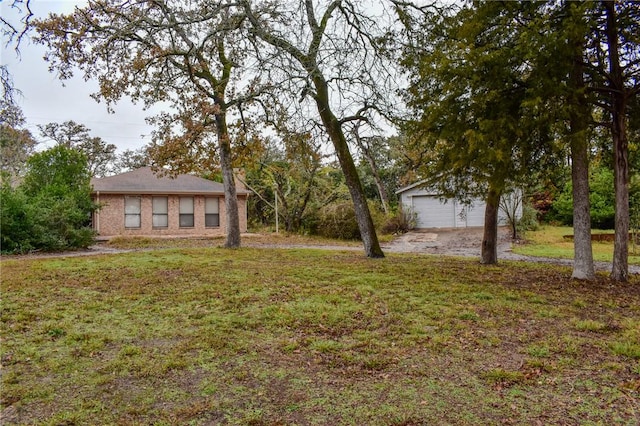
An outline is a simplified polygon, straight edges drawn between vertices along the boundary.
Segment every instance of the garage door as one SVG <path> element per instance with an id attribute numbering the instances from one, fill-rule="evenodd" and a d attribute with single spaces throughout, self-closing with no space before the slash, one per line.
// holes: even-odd
<path id="1" fill-rule="evenodd" d="M 482 200 L 477 200 L 471 205 L 463 205 L 450 198 L 445 204 L 438 197 L 430 196 L 412 196 L 412 207 L 417 216 L 416 228 L 446 228 L 475 227 L 484 225 L 485 204 Z"/>
<path id="2" fill-rule="evenodd" d="M 473 227 L 484 226 L 485 204 L 483 201 L 477 201 L 471 206 L 466 207 L 466 226 Z"/>
<path id="3" fill-rule="evenodd" d="M 451 200 L 446 203 L 441 202 L 437 197 L 429 196 L 413 196 L 412 201 L 413 212 L 416 212 L 416 228 L 456 227 L 455 221 L 456 217 L 454 204 Z"/>

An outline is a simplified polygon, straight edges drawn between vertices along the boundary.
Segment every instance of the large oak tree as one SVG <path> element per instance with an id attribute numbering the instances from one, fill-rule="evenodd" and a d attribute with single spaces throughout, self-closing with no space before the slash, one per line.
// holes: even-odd
<path id="1" fill-rule="evenodd" d="M 381 18 L 372 15 L 373 8 L 359 2 L 344 0 L 320 1 L 311 0 L 297 1 L 254 1 L 242 0 L 243 5 L 254 35 L 271 46 L 271 50 L 264 52 L 263 64 L 274 75 L 284 76 L 288 96 L 293 100 L 295 96 L 303 108 L 308 107 L 307 100 L 311 100 L 321 125 L 331 142 L 345 178 L 355 210 L 358 224 L 366 255 L 375 258 L 384 256 L 378 240 L 365 195 L 353 158 L 345 131 L 345 124 L 357 121 L 369 124 L 380 120 L 380 116 L 373 113 L 384 109 L 387 100 L 393 94 L 386 91 L 390 75 L 378 55 L 377 37 L 382 34 L 378 24 Z"/>
<path id="2" fill-rule="evenodd" d="M 68 15 L 51 15 L 48 19 L 37 22 L 38 40 L 49 48 L 47 58 L 63 80 L 80 68 L 85 79 L 96 79 L 101 90 L 93 96 L 109 103 L 116 102 L 125 96 L 149 106 L 161 102 L 172 106 L 175 112 L 158 115 L 155 122 L 164 131 L 156 133 L 156 143 L 171 146 L 172 156 L 181 158 L 176 171 L 185 171 L 195 168 L 194 160 L 211 160 L 214 156 L 213 147 L 217 148 L 218 163 L 222 171 L 225 194 L 227 234 L 225 247 L 237 247 L 241 244 L 236 192 L 232 160 L 232 135 L 228 123 L 230 111 L 246 103 L 254 97 L 260 86 L 256 68 L 252 67 L 247 54 L 252 48 L 243 29 L 244 11 L 228 0 L 183 2 L 159 0 L 153 1 L 93 0 Z M 204 147 L 206 151 L 202 157 L 187 155 L 180 157 L 180 153 L 190 153 L 195 147 Z M 213 134 L 215 144 L 210 143 Z"/>

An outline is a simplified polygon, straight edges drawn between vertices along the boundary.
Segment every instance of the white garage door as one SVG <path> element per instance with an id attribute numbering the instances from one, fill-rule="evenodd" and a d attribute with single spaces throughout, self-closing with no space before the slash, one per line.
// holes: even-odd
<path id="1" fill-rule="evenodd" d="M 412 196 L 412 204 L 413 210 L 416 214 L 416 228 L 456 227 L 456 218 L 454 204 L 451 200 L 446 203 L 441 202 L 437 197 L 429 196 Z"/>
<path id="2" fill-rule="evenodd" d="M 471 227 L 484 226 L 485 203 L 481 201 L 476 201 L 473 205 L 466 208 L 466 218 L 467 226 Z"/>
<path id="3" fill-rule="evenodd" d="M 475 201 L 472 205 L 463 205 L 450 198 L 445 204 L 436 196 L 413 196 L 411 199 L 413 210 L 416 214 L 416 228 L 446 228 L 475 227 L 484 225 L 484 217 L 485 203 L 480 200 Z"/>

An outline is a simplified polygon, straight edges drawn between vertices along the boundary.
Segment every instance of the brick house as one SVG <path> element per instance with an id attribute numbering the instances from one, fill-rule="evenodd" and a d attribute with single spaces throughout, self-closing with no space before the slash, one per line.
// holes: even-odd
<path id="1" fill-rule="evenodd" d="M 224 191 L 223 184 L 194 176 L 183 174 L 174 178 L 155 175 L 148 166 L 118 175 L 101 178 L 92 178 L 91 183 L 93 188 L 92 197 L 102 207 L 94 213 L 93 228 L 100 237 L 125 236 L 160 236 L 164 235 L 179 236 L 213 236 L 226 235 Z M 236 181 L 240 227 L 241 232 L 247 232 L 247 198 L 249 193 L 241 182 Z"/>

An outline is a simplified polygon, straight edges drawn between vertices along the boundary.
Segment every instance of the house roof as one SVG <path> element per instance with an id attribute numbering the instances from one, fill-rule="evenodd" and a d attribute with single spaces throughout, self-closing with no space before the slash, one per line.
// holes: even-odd
<path id="1" fill-rule="evenodd" d="M 195 176 L 186 174 L 181 174 L 175 177 L 161 176 L 154 174 L 150 167 L 145 167 L 117 175 L 101 178 L 95 178 L 91 179 L 94 193 L 142 194 L 200 194 L 223 195 L 224 191 L 223 184 Z M 244 188 L 238 188 L 237 193 L 240 195 L 249 194 Z"/>

